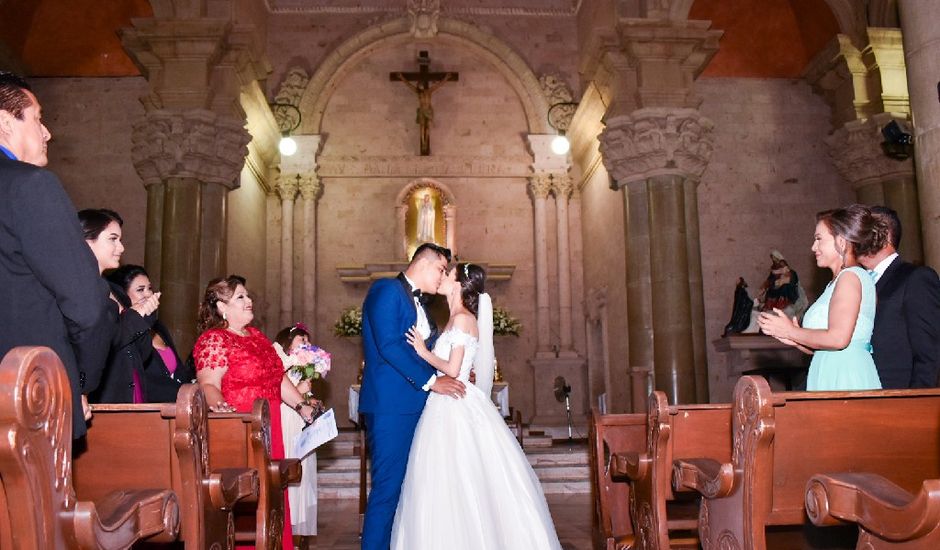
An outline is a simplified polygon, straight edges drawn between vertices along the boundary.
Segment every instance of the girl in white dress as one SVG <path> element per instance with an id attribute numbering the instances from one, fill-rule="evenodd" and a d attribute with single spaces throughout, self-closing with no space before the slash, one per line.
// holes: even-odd
<path id="1" fill-rule="evenodd" d="M 441 372 L 463 381 L 468 389 L 462 400 L 431 393 L 419 421 L 410 452 L 406 475 L 393 526 L 391 549 L 396 550 L 561 550 L 541 486 L 524 453 L 491 400 L 489 395 L 493 376 L 492 305 L 488 295 L 483 293 L 485 273 L 481 267 L 471 264 L 458 264 L 441 283 L 438 293 L 447 297 L 451 317 L 431 353 L 413 328 L 406 336 L 420 356 Z M 472 367 L 476 372 L 476 379 L 483 389 L 468 382 Z"/>
<path id="2" fill-rule="evenodd" d="M 301 549 L 307 548 L 311 541 L 309 537 L 317 536 L 317 461 L 315 452 L 310 454 L 301 462 L 302 470 L 302 478 L 298 485 L 288 485 L 288 496 L 290 508 L 292 532 L 295 540 L 293 545 Z M 310 344 L 308 331 L 301 322 L 293 326 L 281 330 L 275 338 L 275 348 L 281 358 L 287 371 L 293 363 L 286 357 L 302 346 Z M 293 453 L 293 440 L 305 426 L 303 419 L 284 403 L 282 403 L 281 423 L 285 454 L 289 458 L 297 458 Z M 302 396 L 311 391 L 311 380 L 299 380 L 299 376 L 289 372 L 288 375 Z"/>

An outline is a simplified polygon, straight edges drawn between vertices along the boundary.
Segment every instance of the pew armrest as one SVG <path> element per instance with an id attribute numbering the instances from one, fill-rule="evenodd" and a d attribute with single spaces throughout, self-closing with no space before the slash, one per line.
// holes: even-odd
<path id="1" fill-rule="evenodd" d="M 843 521 L 854 522 L 875 536 L 884 540 L 900 542 L 920 538 L 935 529 L 940 522 L 940 480 L 925 480 L 920 491 L 914 496 L 881 476 L 869 473 L 839 473 L 835 474 L 818 474 L 812 477 L 807 484 L 805 499 L 806 512 L 815 525 L 830 525 Z"/>
<path id="2" fill-rule="evenodd" d="M 290 484 L 295 484 L 301 482 L 302 472 L 301 460 L 297 459 L 282 459 L 272 461 L 271 466 L 275 480 L 275 485 L 281 489 L 285 489 Z"/>
<path id="3" fill-rule="evenodd" d="M 209 477 L 209 494 L 212 505 L 216 508 L 222 510 L 230 510 L 236 502 L 250 495 L 257 495 L 259 491 L 259 480 L 257 470 L 250 468 L 226 468 L 214 471 Z"/>
<path id="4" fill-rule="evenodd" d="M 650 461 L 649 457 L 645 453 L 627 452 L 622 453 L 613 453 L 610 458 L 610 475 L 612 479 L 625 478 L 636 481 L 646 476 Z"/>
<path id="5" fill-rule="evenodd" d="M 722 463 L 712 459 L 704 458 L 693 458 L 691 459 L 678 459 L 673 462 L 673 486 L 676 491 L 694 490 L 698 492 L 703 496 L 711 499 L 728 497 L 734 488 L 734 471 L 732 463 Z"/>
<path id="6" fill-rule="evenodd" d="M 115 491 L 97 503 L 82 501 L 76 503 L 72 521 L 78 545 L 82 548 L 128 548 L 136 541 L 146 538 L 152 542 L 172 542 L 178 537 L 180 523 L 180 512 L 176 494 L 169 490 L 147 489 L 149 490 Z"/>

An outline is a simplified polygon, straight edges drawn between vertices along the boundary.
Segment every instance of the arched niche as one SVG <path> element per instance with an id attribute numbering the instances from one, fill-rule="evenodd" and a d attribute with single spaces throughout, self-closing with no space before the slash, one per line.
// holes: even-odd
<path id="1" fill-rule="evenodd" d="M 436 180 L 428 178 L 418 178 L 405 185 L 396 197 L 396 224 L 400 246 L 398 253 L 406 259 L 410 258 L 416 248 L 423 242 L 432 242 L 447 247 L 456 255 L 455 231 L 456 227 L 456 205 L 453 193 L 447 186 Z"/>

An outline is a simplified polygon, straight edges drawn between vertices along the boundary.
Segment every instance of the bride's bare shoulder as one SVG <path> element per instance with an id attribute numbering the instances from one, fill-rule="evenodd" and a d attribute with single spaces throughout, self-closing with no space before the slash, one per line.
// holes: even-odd
<path id="1" fill-rule="evenodd" d="M 478 336 L 477 322 L 474 316 L 468 312 L 459 312 L 454 315 L 453 323 L 454 327 L 474 337 Z"/>

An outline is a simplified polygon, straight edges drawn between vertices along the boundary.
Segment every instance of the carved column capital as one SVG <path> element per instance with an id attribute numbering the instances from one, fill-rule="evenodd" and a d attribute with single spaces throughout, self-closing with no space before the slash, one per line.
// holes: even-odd
<path id="1" fill-rule="evenodd" d="M 195 109 L 182 112 L 152 111 L 134 125 L 132 135 L 132 160 L 135 168 L 146 186 L 173 178 L 193 178 L 206 183 L 216 183 L 232 189 L 239 187 L 239 176 L 248 151 L 247 146 L 251 138 L 242 121 L 228 116 L 222 116 L 204 109 Z"/>
<path id="2" fill-rule="evenodd" d="M 322 188 L 322 184 L 317 174 L 313 173 L 308 173 L 306 174 L 298 174 L 297 178 L 300 194 L 304 200 L 317 200 L 318 197 Z"/>
<path id="3" fill-rule="evenodd" d="M 547 173 L 538 173 L 529 177 L 529 189 L 534 199 L 546 199 L 551 192 L 552 188 L 552 181 L 551 174 Z"/>
<path id="4" fill-rule="evenodd" d="M 301 175 L 292 173 L 283 173 L 278 176 L 275 190 L 282 202 L 294 200 L 297 195 L 300 184 Z"/>
<path id="5" fill-rule="evenodd" d="M 555 173 L 551 175 L 552 185 L 552 190 L 557 200 L 562 199 L 567 200 L 571 196 L 574 187 L 572 179 L 570 175 L 566 173 Z"/>
<path id="6" fill-rule="evenodd" d="M 608 120 L 606 129 L 599 136 L 601 153 L 605 167 L 619 186 L 661 175 L 680 175 L 698 182 L 708 164 L 713 148 L 713 123 L 694 109 L 647 108 L 638 110 L 630 115 Z"/>
<path id="7" fill-rule="evenodd" d="M 847 123 L 825 139 L 829 148 L 829 154 L 841 175 L 855 187 L 859 188 L 874 182 L 887 180 L 898 176 L 913 177 L 914 169 L 913 159 L 897 160 L 886 156 L 881 146 L 884 139 L 880 130 L 894 119 L 908 122 L 901 118 L 894 117 L 886 113 L 881 113 L 863 121 L 856 120 Z"/>

